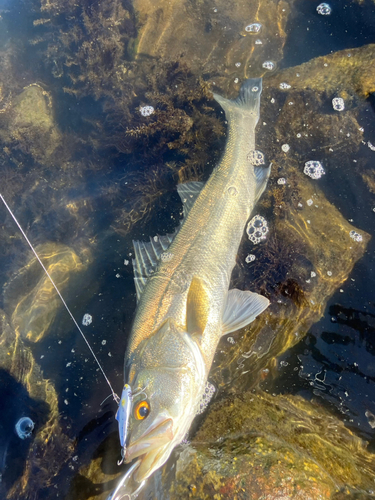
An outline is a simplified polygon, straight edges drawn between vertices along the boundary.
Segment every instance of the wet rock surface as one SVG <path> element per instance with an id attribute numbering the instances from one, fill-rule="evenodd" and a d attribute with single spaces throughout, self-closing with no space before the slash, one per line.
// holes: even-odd
<path id="1" fill-rule="evenodd" d="M 155 494 L 155 484 L 151 484 L 140 498 L 194 498 L 265 499 L 273 500 L 284 498 L 314 500 L 340 498 L 372 498 L 374 456 L 366 450 L 367 444 L 352 433 L 334 416 L 315 403 L 308 402 L 298 397 L 272 396 L 263 392 L 254 391 L 220 401 L 212 405 L 204 421 L 191 443 L 182 447 L 174 467 L 166 467 L 156 481 L 159 494 Z"/>
<path id="2" fill-rule="evenodd" d="M 11 400 L 7 402 L 14 411 L 3 412 L 2 419 L 0 444 L 2 453 L 1 471 L 2 475 L 1 494 L 8 500 L 26 500 L 34 497 L 52 486 L 54 476 L 58 474 L 69 459 L 74 448 L 73 442 L 62 429 L 59 415 L 58 396 L 54 387 L 50 380 L 44 378 L 41 370 L 34 357 L 30 348 L 12 327 L 9 319 L 4 311 L 0 311 L 0 371 L 8 374 L 5 380 L 3 375 L 2 391 L 11 391 L 14 384 L 18 385 L 18 394 L 17 403 Z M 16 435 L 15 425 L 20 418 L 26 416 L 31 417 L 34 427 L 30 436 L 22 440 Z"/>
<path id="3" fill-rule="evenodd" d="M 31 84 L 18 95 L 12 99 L 11 105 L 1 117 L 0 126 L 0 138 L 6 144 L 21 149 L 22 153 L 30 154 L 33 159 L 42 163 L 51 162 L 53 156 L 57 149 L 61 144 L 62 137 L 56 123 L 53 115 L 52 100 L 50 94 L 37 84 Z"/>
<path id="4" fill-rule="evenodd" d="M 11 319 L 12 326 L 22 339 L 32 342 L 40 342 L 50 331 L 51 325 L 56 316 L 58 310 L 62 307 L 62 303 L 48 277 L 44 272 L 35 256 L 4 286 L 4 307 Z M 73 274 L 83 272 L 91 259 L 87 253 L 84 257 L 84 261 L 69 247 L 52 243 L 46 243 L 37 247 L 36 250 L 46 269 L 60 292 L 64 291 Z"/>

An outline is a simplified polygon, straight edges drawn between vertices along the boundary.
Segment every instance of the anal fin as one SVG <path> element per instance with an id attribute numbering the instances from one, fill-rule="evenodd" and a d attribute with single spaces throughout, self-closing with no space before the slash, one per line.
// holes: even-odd
<path id="1" fill-rule="evenodd" d="M 272 163 L 271 163 L 268 168 L 267 168 L 263 166 L 255 166 L 254 168 L 254 172 L 256 180 L 256 190 L 255 194 L 254 205 L 257 203 L 266 188 L 269 177 L 270 176 Z"/>
<path id="2" fill-rule="evenodd" d="M 228 293 L 227 301 L 223 316 L 223 335 L 229 334 L 246 326 L 250 323 L 267 308 L 270 302 L 267 298 L 256 293 L 248 291 L 243 291 L 236 289 L 231 289 Z"/>

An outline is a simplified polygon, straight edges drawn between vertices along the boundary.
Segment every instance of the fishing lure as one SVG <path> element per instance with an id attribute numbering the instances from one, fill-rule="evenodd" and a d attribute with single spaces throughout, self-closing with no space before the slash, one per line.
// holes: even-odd
<path id="1" fill-rule="evenodd" d="M 122 464 L 125 458 L 126 448 L 127 434 L 132 407 L 132 400 L 133 400 L 131 388 L 128 384 L 125 384 L 122 391 L 121 398 L 119 402 L 119 407 L 116 413 L 115 419 L 118 421 L 120 443 L 121 445 L 121 453 L 122 459 L 117 462 L 118 466 Z"/>

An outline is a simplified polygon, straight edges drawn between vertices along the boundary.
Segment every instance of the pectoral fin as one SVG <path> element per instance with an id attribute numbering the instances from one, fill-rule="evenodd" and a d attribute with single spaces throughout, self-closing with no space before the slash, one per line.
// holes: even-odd
<path id="1" fill-rule="evenodd" d="M 233 289 L 228 292 L 227 301 L 223 316 L 223 335 L 225 335 L 238 330 L 246 326 L 250 323 L 269 306 L 269 300 L 265 297 L 253 292 L 247 291 L 242 291 L 237 289 Z"/>
<path id="2" fill-rule="evenodd" d="M 187 298 L 187 309 L 186 313 L 187 321 L 187 331 L 190 335 L 201 336 L 206 328 L 209 312 L 209 297 L 203 280 L 195 276 L 192 280 L 190 286 Z"/>

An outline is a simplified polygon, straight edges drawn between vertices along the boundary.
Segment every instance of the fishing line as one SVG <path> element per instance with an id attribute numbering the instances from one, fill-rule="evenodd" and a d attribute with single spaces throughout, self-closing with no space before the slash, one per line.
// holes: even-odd
<path id="1" fill-rule="evenodd" d="M 64 306 L 88 347 L 92 355 L 99 367 L 111 391 L 113 399 L 115 400 L 118 405 L 119 402 L 119 397 L 114 391 L 111 384 L 102 367 L 87 339 L 77 322 L 67 305 L 64 299 L 44 265 L 29 240 L 18 221 L 8 205 L 0 192 L 0 197 L 8 211 L 17 225 L 22 234 L 32 251 L 45 273 L 49 279 L 61 300 Z"/>

